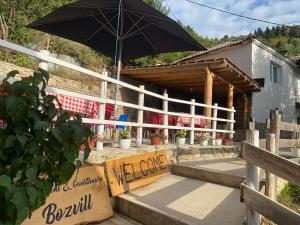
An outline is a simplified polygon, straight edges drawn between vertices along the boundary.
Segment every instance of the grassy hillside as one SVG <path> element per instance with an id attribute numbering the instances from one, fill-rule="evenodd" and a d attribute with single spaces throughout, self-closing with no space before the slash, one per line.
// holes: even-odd
<path id="1" fill-rule="evenodd" d="M 284 27 L 278 27 L 280 26 L 270 28 L 266 28 L 264 31 L 259 28 L 254 32 L 254 35 L 260 40 L 264 43 L 277 51 L 282 54 L 288 57 L 297 56 L 295 55 L 300 55 L 300 25 L 294 25 L 296 26 Z"/>

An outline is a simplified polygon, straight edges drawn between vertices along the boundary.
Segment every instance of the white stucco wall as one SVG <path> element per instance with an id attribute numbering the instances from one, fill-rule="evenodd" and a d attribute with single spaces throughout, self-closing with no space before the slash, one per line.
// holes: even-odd
<path id="1" fill-rule="evenodd" d="M 295 106 L 296 102 L 295 96 L 298 88 L 298 94 L 300 100 L 300 72 L 296 70 L 293 66 L 283 60 L 283 59 L 260 46 L 259 42 L 255 41 L 224 48 L 196 57 L 199 59 L 204 60 L 206 59 L 227 58 L 243 71 L 249 75 L 254 79 L 259 78 L 265 78 L 265 87 L 258 93 L 253 93 L 252 102 L 251 115 L 255 118 L 257 122 L 264 123 L 270 117 L 270 110 L 277 108 L 283 112 L 282 120 L 286 122 L 296 122 L 298 117 L 300 117 L 300 110 L 297 110 Z M 270 66 L 271 60 L 282 67 L 282 81 L 281 85 L 270 82 Z"/>
<path id="2" fill-rule="evenodd" d="M 252 63 L 251 65 L 252 57 L 252 53 L 251 44 L 247 44 L 249 45 L 240 45 L 228 48 L 222 49 L 203 55 L 200 56 L 201 60 L 210 59 L 226 58 L 228 59 L 242 70 L 242 71 L 251 76 L 252 70 Z"/>
<path id="3" fill-rule="evenodd" d="M 277 108 L 283 112 L 282 120 L 286 122 L 296 122 L 298 114 L 295 105 L 295 93 L 298 83 L 297 73 L 291 65 L 282 60 L 265 50 L 258 46 L 254 43 L 252 43 L 252 78 L 265 78 L 265 86 L 260 93 L 253 93 L 252 104 L 252 114 L 255 118 L 257 122 L 264 122 L 269 116 L 270 110 Z M 270 77 L 270 66 L 271 60 L 281 66 L 282 70 L 282 83 L 278 84 L 271 82 Z"/>

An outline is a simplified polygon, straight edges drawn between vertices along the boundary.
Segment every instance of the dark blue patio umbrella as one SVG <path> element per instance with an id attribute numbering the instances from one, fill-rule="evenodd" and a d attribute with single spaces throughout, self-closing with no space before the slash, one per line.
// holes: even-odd
<path id="1" fill-rule="evenodd" d="M 117 78 L 119 79 L 121 65 L 121 61 L 160 53 L 186 51 L 199 51 L 207 49 L 193 39 L 184 29 L 173 20 L 150 6 L 141 0 L 81 0 L 62 7 L 31 24 L 28 27 L 55 35 L 84 44 L 105 55 L 115 59 L 115 65 L 118 61 L 118 69 Z"/>

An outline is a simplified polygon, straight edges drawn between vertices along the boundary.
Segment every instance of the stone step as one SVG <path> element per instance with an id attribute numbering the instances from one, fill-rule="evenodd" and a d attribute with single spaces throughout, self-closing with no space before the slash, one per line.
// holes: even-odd
<path id="1" fill-rule="evenodd" d="M 209 160 L 177 163 L 178 164 L 173 164 L 171 170 L 172 174 L 185 177 L 206 181 L 231 187 L 239 188 L 240 184 L 244 181 L 245 177 L 245 161 L 239 158 L 235 158 L 233 159 L 225 159 Z"/>
<path id="2" fill-rule="evenodd" d="M 116 212 L 114 212 L 114 216 L 111 218 L 109 218 L 109 219 L 97 224 L 98 225 L 140 225 L 142 224 L 131 219 Z"/>
<path id="3" fill-rule="evenodd" d="M 169 225 L 167 224 L 178 225 L 240 225 L 243 223 L 245 216 L 245 207 L 243 203 L 240 203 L 240 193 L 239 189 L 223 186 L 216 184 L 198 180 L 169 174 L 149 185 L 133 191 L 120 195 L 115 198 L 115 209 L 122 214 L 131 218 L 145 225 Z"/>

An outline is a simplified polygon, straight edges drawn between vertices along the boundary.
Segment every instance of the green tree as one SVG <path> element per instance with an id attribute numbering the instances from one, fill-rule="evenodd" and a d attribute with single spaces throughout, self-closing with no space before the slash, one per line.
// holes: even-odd
<path id="1" fill-rule="evenodd" d="M 144 0 L 145 2 L 153 7 L 159 11 L 167 15 L 168 15 L 170 11 L 169 8 L 164 5 L 162 0 Z"/>

